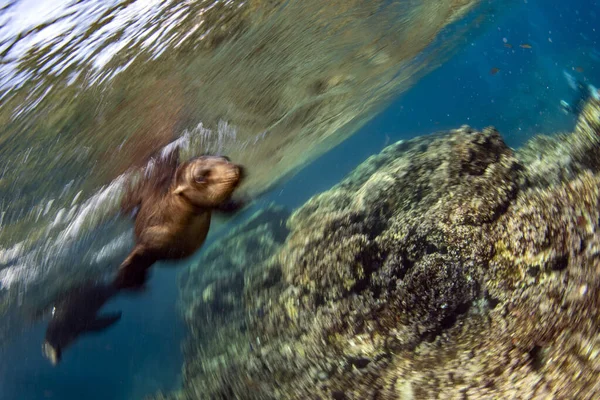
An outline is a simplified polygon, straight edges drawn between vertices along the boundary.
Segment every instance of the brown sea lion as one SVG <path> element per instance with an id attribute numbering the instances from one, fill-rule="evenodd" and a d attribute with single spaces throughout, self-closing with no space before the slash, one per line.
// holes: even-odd
<path id="1" fill-rule="evenodd" d="M 209 230 L 212 211 L 228 213 L 234 212 L 241 208 L 241 203 L 232 200 L 232 194 L 243 178 L 243 167 L 233 163 L 227 157 L 217 156 L 203 156 L 178 164 L 178 151 L 176 149 L 167 155 L 155 158 L 146 170 L 144 178 L 127 192 L 122 203 L 122 210 L 126 213 L 134 212 L 136 246 L 121 265 L 113 284 L 119 289 L 138 288 L 144 284 L 147 278 L 147 271 L 154 262 L 161 260 L 175 260 L 189 257 L 201 247 Z"/>
<path id="2" fill-rule="evenodd" d="M 177 148 L 166 155 L 154 158 L 147 167 L 141 180 L 127 190 L 122 202 L 122 211 L 135 217 L 135 247 L 119 267 L 116 278 L 108 283 L 89 283 L 68 292 L 54 307 L 52 317 L 47 329 L 43 349 L 44 355 L 55 365 L 60 361 L 62 352 L 82 334 L 102 331 L 117 322 L 121 316 L 120 312 L 98 316 L 98 312 L 105 304 L 122 290 L 142 288 L 146 281 L 148 269 L 157 261 L 182 259 L 191 255 L 201 247 L 207 235 L 213 210 L 228 213 L 237 212 L 242 206 L 241 202 L 232 200 L 232 194 L 243 178 L 243 168 L 233 163 L 226 157 L 214 156 L 204 156 L 179 164 Z"/>

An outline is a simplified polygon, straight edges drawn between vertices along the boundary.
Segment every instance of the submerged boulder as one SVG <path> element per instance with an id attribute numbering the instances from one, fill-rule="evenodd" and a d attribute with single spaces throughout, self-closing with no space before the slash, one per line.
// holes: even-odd
<path id="1" fill-rule="evenodd" d="M 245 310 L 244 292 L 247 285 L 251 285 L 256 288 L 259 281 L 268 286 L 269 281 L 279 281 L 281 275 L 264 266 L 266 261 L 286 239 L 288 231 L 284 223 L 289 216 L 289 212 L 280 207 L 272 205 L 257 212 L 241 225 L 219 240 L 206 248 L 199 260 L 186 270 L 180 277 L 180 307 L 183 318 L 188 328 L 189 334 L 183 348 L 186 362 L 184 368 L 184 381 L 190 383 L 193 393 L 197 393 L 193 382 L 207 373 L 213 373 L 216 380 L 218 376 L 216 372 L 239 353 L 245 351 L 249 344 L 247 328 L 248 320 Z M 207 383 L 211 387 L 220 384 L 218 380 Z M 195 394 L 190 396 L 194 398 L 205 398 Z M 218 391 L 218 387 L 210 390 Z"/>
<path id="2" fill-rule="evenodd" d="M 274 224 L 233 232 L 205 254 L 205 266 L 189 271 L 182 287 L 182 304 L 190 330 L 183 388 L 172 398 L 193 399 L 412 399 L 444 397 L 466 399 L 525 398 L 568 398 L 591 399 L 600 397 L 600 273 L 600 201 L 599 102 L 591 99 L 572 134 L 534 140 L 516 153 L 505 145 L 499 133 L 490 127 L 478 132 L 468 127 L 397 143 L 367 160 L 334 188 L 312 198 L 288 218 L 281 215 L 272 220 L 286 221 L 286 233 L 269 240 Z M 231 267 L 233 259 L 253 260 L 251 267 Z M 209 328 L 202 315 L 221 321 Z M 263 243 L 254 243 L 259 235 L 266 235 Z"/>

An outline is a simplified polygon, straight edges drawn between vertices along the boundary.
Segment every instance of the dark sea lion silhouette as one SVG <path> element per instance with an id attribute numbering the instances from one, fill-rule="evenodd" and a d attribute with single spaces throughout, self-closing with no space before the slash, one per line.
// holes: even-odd
<path id="1" fill-rule="evenodd" d="M 81 335 L 86 333 L 101 332 L 117 322 L 121 317 L 121 312 L 117 312 L 97 315 L 98 312 L 106 302 L 116 294 L 118 290 L 112 283 L 106 284 L 89 283 L 72 290 L 61 300 L 56 303 L 52 311 L 52 317 L 47 329 L 43 346 L 43 353 L 54 366 L 61 360 L 63 350 L 74 342 Z"/>
<path id="2" fill-rule="evenodd" d="M 59 362 L 64 349 L 82 334 L 101 331 L 116 323 L 122 317 L 120 313 L 97 316 L 98 311 L 109 300 L 123 290 L 137 290 L 142 288 L 147 280 L 149 268 L 157 261 L 182 259 L 190 256 L 203 245 L 209 230 L 212 212 L 216 211 L 228 214 L 236 212 L 243 207 L 244 203 L 232 199 L 232 195 L 243 179 L 244 171 L 242 166 L 233 163 L 225 156 L 201 156 L 180 164 L 178 147 L 166 154 L 153 158 L 137 183 L 129 185 L 121 203 L 121 211 L 135 219 L 135 247 L 119 267 L 116 277 L 109 283 L 87 284 L 70 292 L 55 306 L 52 319 L 49 324 L 43 348 L 45 356 L 55 365 Z"/>

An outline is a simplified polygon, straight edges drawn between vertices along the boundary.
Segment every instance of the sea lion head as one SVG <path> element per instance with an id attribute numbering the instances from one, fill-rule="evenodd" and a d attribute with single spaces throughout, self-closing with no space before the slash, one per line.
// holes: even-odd
<path id="1" fill-rule="evenodd" d="M 200 207 L 216 207 L 229 199 L 242 180 L 244 175 L 243 167 L 231 162 L 227 157 L 219 156 L 201 156 L 182 164 L 178 169 L 176 176 L 176 185 L 173 194 L 185 196 L 193 205 Z"/>

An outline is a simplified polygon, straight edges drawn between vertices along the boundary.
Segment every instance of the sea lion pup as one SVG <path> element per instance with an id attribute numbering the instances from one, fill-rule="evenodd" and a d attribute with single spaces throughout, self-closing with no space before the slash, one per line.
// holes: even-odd
<path id="1" fill-rule="evenodd" d="M 135 185 L 130 186 L 123 197 L 121 211 L 134 217 L 136 246 L 120 266 L 116 277 L 108 283 L 89 283 L 72 290 L 60 301 L 56 302 L 43 346 L 44 355 L 55 365 L 60 361 L 62 352 L 82 334 L 101 331 L 116 323 L 122 317 L 120 312 L 97 316 L 98 312 L 104 304 L 122 290 L 142 288 L 147 279 L 147 272 L 154 262 L 161 260 L 175 260 L 190 256 L 201 247 L 208 233 L 212 212 L 217 211 L 229 214 L 238 211 L 244 204 L 231 198 L 243 177 L 243 168 L 233 163 L 226 157 L 214 156 L 202 156 L 181 164 L 178 161 L 178 147 L 163 155 L 151 160 L 141 180 Z"/>
<path id="2" fill-rule="evenodd" d="M 98 315 L 98 312 L 106 302 L 116 294 L 118 290 L 111 284 L 103 284 L 89 283 L 72 290 L 61 300 L 57 302 L 52 311 L 52 317 L 47 328 L 44 342 L 42 346 L 43 353 L 53 365 L 57 365 L 60 361 L 65 348 L 73 344 L 79 336 L 85 333 L 100 332 L 115 324 L 121 317 L 121 311 L 117 312 Z"/>
<path id="3" fill-rule="evenodd" d="M 145 175 L 141 181 L 126 192 L 122 202 L 122 212 L 133 213 L 135 220 L 135 247 L 120 266 L 114 284 L 117 289 L 140 289 L 146 281 L 148 269 L 158 260 L 175 260 L 189 257 L 201 247 L 208 233 L 213 211 L 228 213 L 236 212 L 242 207 L 242 203 L 232 200 L 232 195 L 243 179 L 243 168 L 222 156 L 201 156 L 180 164 L 178 160 L 179 149 L 176 147 L 168 153 L 155 158 L 147 167 Z"/>

